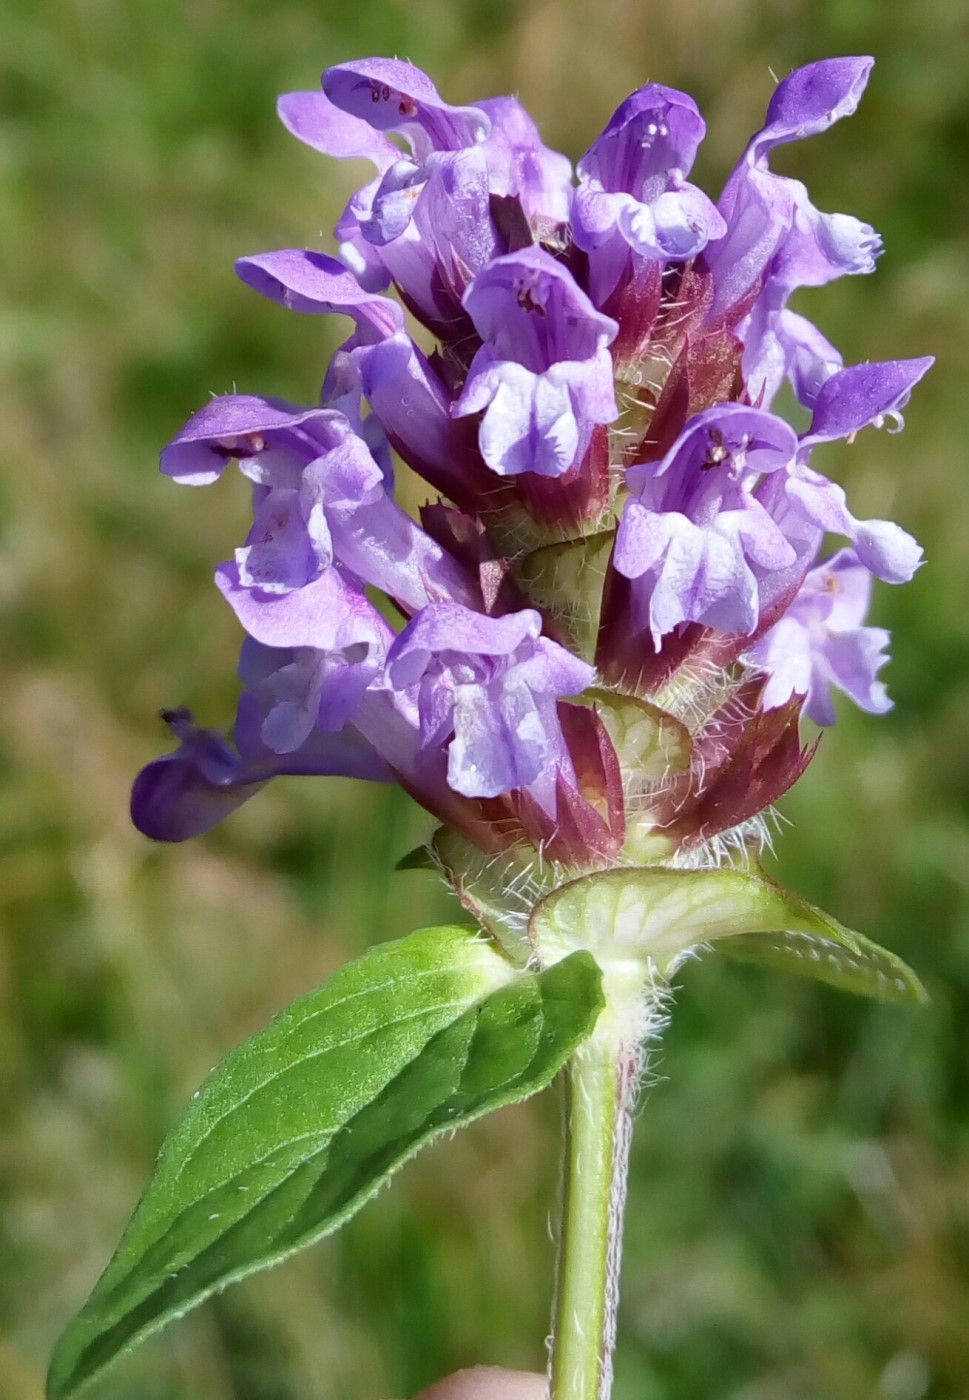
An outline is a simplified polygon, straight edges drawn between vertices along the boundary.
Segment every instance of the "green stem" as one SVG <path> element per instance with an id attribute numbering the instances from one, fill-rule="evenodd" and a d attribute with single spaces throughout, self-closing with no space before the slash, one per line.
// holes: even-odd
<path id="1" fill-rule="evenodd" d="M 567 1070 L 565 1139 L 562 1208 L 550 1368 L 550 1400 L 609 1400 L 612 1387 L 612 1365 L 632 1106 L 636 1088 L 638 1044 L 620 1024 L 613 1006 L 607 1005 L 592 1036 L 575 1053 Z"/>

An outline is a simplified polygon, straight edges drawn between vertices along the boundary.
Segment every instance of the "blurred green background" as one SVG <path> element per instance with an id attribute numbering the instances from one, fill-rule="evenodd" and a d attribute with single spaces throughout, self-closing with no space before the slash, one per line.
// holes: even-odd
<path id="1" fill-rule="evenodd" d="M 47 1350 L 103 1266 L 150 1170 L 160 1138 L 203 1075 L 227 1049 L 369 942 L 448 917 L 449 902 L 427 875 L 390 873 L 393 861 L 427 835 L 428 821 L 396 793 L 336 782 L 280 781 L 209 838 L 183 848 L 154 848 L 129 829 L 125 802 L 132 773 L 165 744 L 156 710 L 184 702 L 213 725 L 232 715 L 238 627 L 210 584 L 211 569 L 242 537 L 248 502 L 238 479 L 195 494 L 156 477 L 157 449 L 210 393 L 241 389 L 309 400 L 341 331 L 257 300 L 233 279 L 234 256 L 289 244 L 319 246 L 358 175 L 297 145 L 273 118 L 277 92 L 315 85 L 321 67 L 352 56 L 395 52 L 428 69 L 452 102 L 516 90 L 542 123 L 545 140 L 577 157 L 627 92 L 649 78 L 692 91 L 711 125 L 697 175 L 714 193 L 769 100 L 773 74 L 822 55 L 873 52 L 879 63 L 859 115 L 822 137 L 780 153 L 779 166 L 806 179 L 818 204 L 870 219 L 888 245 L 877 274 L 807 294 L 801 303 L 852 360 L 936 353 L 940 364 L 917 393 L 901 438 L 873 432 L 826 452 L 861 515 L 893 515 L 925 541 L 930 563 L 906 590 L 879 590 L 876 620 L 894 628 L 893 713 L 880 721 L 846 711 L 785 811 L 778 869 L 796 888 L 912 961 L 933 994 L 928 1011 L 883 1009 L 711 959 L 688 968 L 639 1123 L 630 1196 L 616 1400 L 938 1400 L 969 1396 L 969 846 L 966 387 L 969 370 L 969 34 L 963 0 L 892 7 L 880 0 L 573 0 L 366 0 L 354 5 L 281 0 L 4 0 L 0 21 L 0 251 L 6 295 L 0 331 L 0 601 L 0 1191 L 0 1397 L 39 1400 Z M 558 1106 L 549 1094 L 428 1151 L 340 1235 L 273 1272 L 233 1288 L 127 1360 L 95 1392 L 107 1400 L 370 1400 L 405 1393 L 474 1360 L 541 1368 L 549 1303 Z"/>

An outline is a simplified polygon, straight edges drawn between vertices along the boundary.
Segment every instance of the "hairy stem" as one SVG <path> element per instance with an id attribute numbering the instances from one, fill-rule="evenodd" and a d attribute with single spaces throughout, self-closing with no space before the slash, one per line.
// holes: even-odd
<path id="1" fill-rule="evenodd" d="M 621 1016 L 614 1005 L 608 1003 L 591 1038 L 576 1051 L 567 1070 L 563 1185 L 549 1386 L 550 1400 L 609 1400 L 612 1387 L 612 1353 L 614 1347 L 623 1222 L 633 1102 L 637 1084 L 640 1049 L 635 1023 L 641 1018 Z"/>

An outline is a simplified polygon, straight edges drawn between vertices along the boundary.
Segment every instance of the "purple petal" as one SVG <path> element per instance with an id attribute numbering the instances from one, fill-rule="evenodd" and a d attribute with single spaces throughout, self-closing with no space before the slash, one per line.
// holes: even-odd
<path id="1" fill-rule="evenodd" d="M 372 347 L 361 354 L 360 369 L 364 394 L 387 434 L 389 441 L 411 467 L 459 505 L 475 507 L 477 503 L 475 490 L 479 478 L 490 476 L 479 457 L 468 425 L 451 418 L 451 404 L 441 380 L 418 347 L 403 333 Z M 469 462 L 469 453 L 474 455 L 473 467 Z"/>
<path id="2" fill-rule="evenodd" d="M 533 783 L 545 765 L 548 747 L 531 693 L 524 687 L 518 688 L 513 698 L 502 694 L 493 698 L 499 702 L 488 704 L 480 686 L 457 687 L 453 714 L 454 736 L 448 748 L 448 782 L 452 789 L 469 797 L 495 797 L 504 792 Z"/>
<path id="3" fill-rule="evenodd" d="M 216 583 L 248 634 L 264 645 L 277 648 L 310 647 L 321 650 L 340 650 L 361 643 L 369 644 L 380 631 L 375 611 L 363 595 L 349 585 L 337 569 L 330 568 L 306 586 L 287 593 L 268 593 L 244 587 L 236 563 L 225 563 L 216 570 Z"/>
<path id="4" fill-rule="evenodd" d="M 478 585 L 453 558 L 427 535 L 386 493 L 382 493 L 374 502 L 342 510 L 333 510 L 330 517 L 335 550 L 342 563 L 367 583 L 380 589 L 410 609 L 422 608 L 429 603 L 446 599 L 472 606 L 478 595 Z"/>
<path id="5" fill-rule="evenodd" d="M 264 779 L 247 782 L 240 780 L 218 785 L 212 783 L 200 768 L 192 748 L 184 748 L 153 761 L 139 772 L 132 787 L 130 811 L 133 824 L 145 836 L 158 841 L 177 842 L 205 833 L 240 806 L 262 786 Z"/>
<path id="6" fill-rule="evenodd" d="M 767 709 L 785 704 L 793 694 L 806 695 L 805 713 L 819 725 L 833 724 L 835 717 L 831 694 L 832 687 L 840 689 L 868 713 L 883 713 L 892 707 L 884 685 L 875 676 L 888 659 L 886 649 L 890 635 L 882 629 L 863 626 L 869 603 L 871 577 L 853 550 L 844 550 L 808 572 L 785 617 L 758 641 L 747 655 L 747 662 L 769 674 L 762 702 Z"/>
<path id="7" fill-rule="evenodd" d="M 661 462 L 644 468 L 634 467 L 626 475 L 632 490 L 641 490 L 651 479 L 669 474 L 682 474 L 686 486 L 691 486 L 699 473 L 726 473 L 734 479 L 759 473 L 770 473 L 787 467 L 794 461 L 798 445 L 796 434 L 787 422 L 773 414 L 738 403 L 728 402 L 716 405 L 693 416 Z"/>
<path id="8" fill-rule="evenodd" d="M 258 509 L 245 547 L 235 550 L 235 558 L 240 585 L 276 594 L 304 587 L 332 563 L 332 544 L 325 517 L 318 520 L 312 533 L 308 530 L 300 502 L 300 493 L 295 490 L 271 490 Z"/>
<path id="9" fill-rule="evenodd" d="M 855 365 L 834 374 L 825 382 L 818 393 L 809 432 L 802 441 L 806 444 L 847 437 L 885 416 L 895 415 L 907 402 L 913 388 L 935 362 L 933 356 L 918 359 L 902 360 Z"/>
<path id="10" fill-rule="evenodd" d="M 181 741 L 177 750 L 148 764 L 135 778 L 131 796 L 131 818 L 137 829 L 150 838 L 161 841 L 180 841 L 204 833 L 253 795 L 268 775 L 249 770 L 239 755 L 223 737 L 215 731 L 198 729 L 187 710 L 175 710 L 162 714 L 173 735 Z"/>
<path id="11" fill-rule="evenodd" d="M 542 625 L 540 613 L 530 609 L 499 617 L 489 617 L 451 603 L 435 603 L 424 608 L 393 643 L 388 654 L 387 668 L 392 684 L 399 688 L 411 685 L 423 675 L 436 652 L 467 653 L 493 657 L 504 657 L 513 654 L 525 640 L 539 638 Z"/>
<path id="12" fill-rule="evenodd" d="M 372 124 L 345 112 L 330 102 L 323 92 L 317 90 L 286 93 L 277 100 L 277 112 L 284 126 L 302 142 L 330 156 L 346 159 L 370 159 L 381 172 L 400 157 L 400 151 L 392 142 L 375 131 Z"/>
<path id="13" fill-rule="evenodd" d="M 755 140 L 760 145 L 772 145 L 804 138 L 821 132 L 838 120 L 856 111 L 875 60 L 870 57 L 842 57 L 815 62 L 794 71 L 778 85 L 768 107 L 765 127 Z"/>
<path id="14" fill-rule="evenodd" d="M 667 261 L 683 261 L 693 257 L 711 240 L 722 237 L 727 229 L 727 225 L 709 198 L 694 186 L 686 185 L 659 195 L 651 204 L 627 204 L 617 219 L 617 227 L 631 248 L 641 255 Z"/>
<path id="15" fill-rule="evenodd" d="M 875 678 L 877 673 L 888 661 L 887 648 L 891 639 L 888 631 L 882 628 L 861 627 L 832 635 L 824 652 L 827 673 L 832 684 L 849 696 L 864 712 L 876 714 L 885 713 L 892 708 L 892 702 L 888 696 L 886 686 Z M 816 718 L 810 692 L 806 711 L 812 719 Z"/>
<path id="16" fill-rule="evenodd" d="M 489 172 L 484 149 L 475 148 L 433 158 L 425 187 L 415 211 L 416 228 L 421 238 L 434 254 L 433 265 L 436 275 L 458 303 L 472 278 L 490 263 L 501 250 L 490 212 Z"/>
<path id="17" fill-rule="evenodd" d="M 804 407 L 813 408 L 822 385 L 844 366 L 840 353 L 810 321 L 786 308 L 774 312 L 766 306 L 755 310 L 743 334 L 744 343 L 743 372 L 748 394 L 754 402 L 769 406 L 786 377 L 790 378 L 797 399 Z"/>
<path id="18" fill-rule="evenodd" d="M 161 453 L 161 471 L 184 484 L 203 485 L 215 481 L 230 461 L 257 456 L 267 449 L 267 436 L 281 430 L 297 428 L 307 421 L 335 416 L 316 409 L 302 409 L 278 400 L 249 395 L 227 395 L 212 400 L 191 418 Z"/>
<path id="19" fill-rule="evenodd" d="M 570 395 L 565 385 L 551 383 L 547 377 L 537 375 L 517 364 L 503 363 L 473 372 L 469 377 L 467 389 L 453 408 L 457 416 L 483 410 L 479 442 L 484 460 L 499 475 L 512 476 L 527 472 L 550 477 L 560 476 L 574 464 L 579 446 L 579 432 Z"/>
<path id="20" fill-rule="evenodd" d="M 655 84 L 647 84 L 635 92 L 618 107 L 602 133 L 580 160 L 577 168 L 580 180 L 593 182 L 605 191 L 630 193 L 638 200 L 649 202 L 666 188 L 671 174 L 681 179 L 688 175 L 705 132 L 705 124 L 694 101 L 687 94 Z"/>
<path id="21" fill-rule="evenodd" d="M 306 314 L 342 313 L 353 317 L 363 335 L 364 343 L 382 339 L 403 329 L 403 312 L 393 300 L 363 291 L 356 279 L 339 261 L 324 254 L 306 250 L 289 249 L 241 258 L 235 264 L 237 274 L 244 283 L 262 295 L 292 310 Z"/>
<path id="22" fill-rule="evenodd" d="M 572 199 L 572 166 L 567 157 L 545 146 L 542 142 L 538 128 L 524 107 L 512 96 L 485 100 L 478 104 L 491 120 L 493 129 L 483 147 L 488 162 L 490 191 L 497 195 L 518 198 L 529 221 L 546 220 L 556 224 L 568 222 Z"/>
<path id="23" fill-rule="evenodd" d="M 876 577 L 893 584 L 901 584 L 910 580 L 922 562 L 922 550 L 915 539 L 893 522 L 880 520 L 859 521 L 849 510 L 843 488 L 801 464 L 785 481 L 787 499 L 807 520 L 826 531 L 844 535 L 854 543 L 859 557 Z"/>
<path id="24" fill-rule="evenodd" d="M 856 527 L 851 536 L 860 560 L 877 577 L 888 583 L 899 584 L 910 581 L 923 561 L 923 550 L 914 538 L 894 522 L 879 520 L 856 522 Z"/>
<path id="25" fill-rule="evenodd" d="M 427 75 L 410 64 L 396 59 L 372 58 L 331 67 L 323 75 L 323 90 L 333 104 L 380 131 L 399 131 L 411 139 L 421 159 L 432 150 L 456 150 L 485 140 L 490 132 L 490 120 L 480 108 L 452 106 L 444 101 Z"/>
<path id="26" fill-rule="evenodd" d="M 555 813 L 556 783 L 562 777 L 574 783 L 574 771 L 561 730 L 555 701 L 564 694 L 574 694 L 594 681 L 595 669 L 540 636 L 541 616 L 532 609 L 493 618 L 450 604 L 432 604 L 419 613 L 392 645 L 387 658 L 387 677 L 396 689 L 418 686 L 422 746 L 437 747 L 454 731 L 448 747 L 448 781 L 451 789 L 469 797 L 492 797 L 517 788 L 523 789 L 549 813 Z"/>
<path id="27" fill-rule="evenodd" d="M 474 279 L 463 300 L 481 338 L 493 346 L 495 359 L 515 361 L 540 374 L 558 360 L 587 360 L 613 341 L 619 328 L 615 321 L 597 311 L 567 269 L 542 248 L 532 247 L 497 258 Z"/>

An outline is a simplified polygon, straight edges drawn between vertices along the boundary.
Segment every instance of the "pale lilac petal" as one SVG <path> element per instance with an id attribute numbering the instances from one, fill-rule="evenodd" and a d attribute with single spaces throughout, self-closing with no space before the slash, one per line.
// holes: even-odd
<path id="1" fill-rule="evenodd" d="M 337 569 L 330 568 L 304 587 L 283 593 L 270 593 L 248 588 L 243 584 L 236 563 L 225 563 L 216 572 L 216 583 L 248 634 L 264 645 L 277 648 L 308 647 L 324 650 L 339 650 L 355 644 L 369 642 L 375 631 L 374 610 L 361 593 L 349 585 Z"/>
<path id="2" fill-rule="evenodd" d="M 867 568 L 883 581 L 895 584 L 908 582 L 922 562 L 922 550 L 914 538 L 893 522 L 878 520 L 860 521 L 849 510 L 843 488 L 802 464 L 786 481 L 786 493 L 789 500 L 809 521 L 825 531 L 843 535 L 855 544 L 858 554 Z"/>
<path id="3" fill-rule="evenodd" d="M 456 791 L 468 797 L 493 797 L 517 787 L 530 784 L 541 770 L 541 762 L 536 763 L 534 753 L 527 753 L 528 762 L 522 763 L 522 756 L 508 731 L 501 711 L 483 702 L 480 686 L 468 685 L 455 687 L 453 710 L 454 737 L 448 747 L 448 783 Z"/>
<path id="4" fill-rule="evenodd" d="M 550 813 L 554 813 L 557 777 L 574 781 L 574 771 L 559 724 L 555 702 L 561 696 L 574 694 L 594 681 L 595 669 L 540 636 L 541 616 L 531 609 L 492 618 L 449 604 L 431 604 L 417 615 L 393 643 L 387 657 L 387 677 L 396 690 L 419 687 L 421 742 L 428 747 L 448 740 L 448 782 L 453 790 L 470 797 L 491 797 L 522 787 Z"/>
<path id="5" fill-rule="evenodd" d="M 923 561 L 923 550 L 914 538 L 894 522 L 880 520 L 856 521 L 854 531 L 849 535 L 863 564 L 877 577 L 888 583 L 897 584 L 909 582 Z"/>
<path id="6" fill-rule="evenodd" d="M 641 255 L 668 261 L 683 261 L 695 256 L 709 241 L 723 236 L 727 226 L 709 198 L 694 186 L 687 185 L 682 188 L 665 192 L 650 204 L 626 204 L 617 218 L 617 227 L 631 248 Z"/>
<path id="7" fill-rule="evenodd" d="M 479 438 L 482 455 L 489 466 L 500 475 L 510 476 L 529 471 L 546 476 L 559 476 L 569 469 L 575 460 L 579 441 L 578 430 L 568 389 L 515 364 L 507 363 L 493 366 L 469 380 L 469 392 L 457 402 L 454 412 L 459 415 L 472 411 L 472 406 L 491 396 L 485 408 Z"/>
<path id="8" fill-rule="evenodd" d="M 490 189 L 495 194 L 519 199 L 528 220 L 564 223 L 568 220 L 572 201 L 572 166 L 567 157 L 545 146 L 542 142 L 538 128 L 526 110 L 516 98 L 508 96 L 483 101 L 477 105 L 491 118 L 492 130 L 483 147 L 488 163 Z"/>
<path id="9" fill-rule="evenodd" d="M 762 702 L 767 709 L 785 704 L 793 694 L 805 695 L 805 713 L 819 725 L 831 725 L 835 719 L 831 688 L 839 689 L 868 713 L 885 713 L 892 704 L 877 674 L 887 662 L 888 631 L 863 625 L 870 597 L 871 576 L 854 550 L 844 549 L 807 573 L 785 616 L 747 652 L 747 662 L 768 674 Z"/>
<path id="10" fill-rule="evenodd" d="M 875 679 L 876 672 L 889 661 L 887 650 L 891 635 L 883 628 L 861 627 L 832 635 L 825 650 L 826 670 L 832 684 L 849 696 L 864 712 L 876 714 L 886 713 L 892 706 L 885 684 Z M 806 711 L 813 719 L 810 694 Z"/>
<path id="11" fill-rule="evenodd" d="M 486 617 L 454 604 L 438 603 L 424 608 L 412 621 L 391 647 L 387 662 L 388 674 L 395 687 L 406 687 L 419 678 L 436 652 L 465 653 L 495 657 L 507 657 L 517 651 L 524 641 L 537 639 L 541 632 L 541 615 L 529 609 L 499 617 Z"/>

